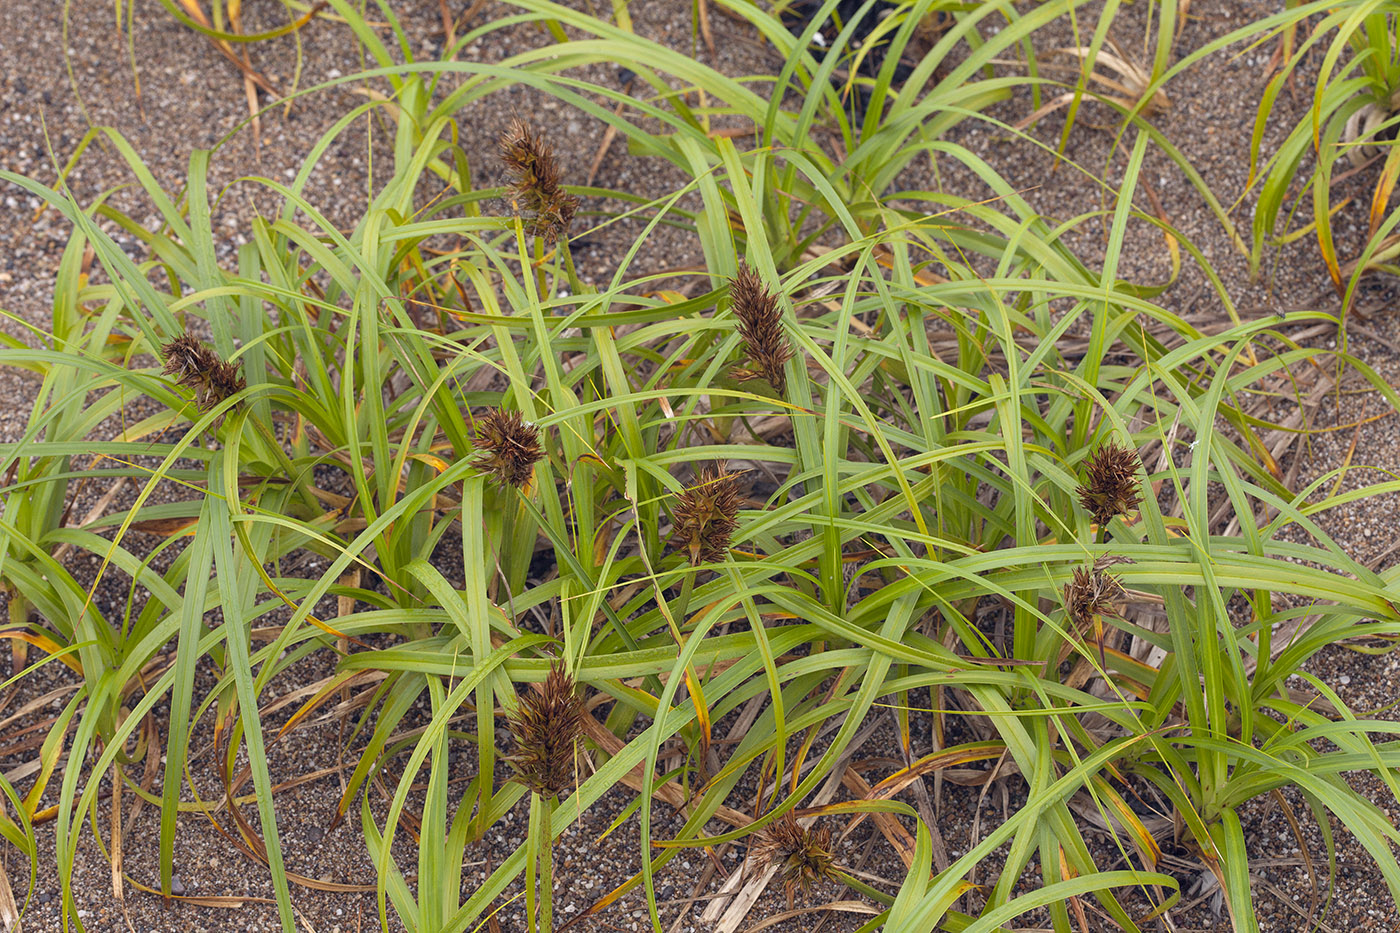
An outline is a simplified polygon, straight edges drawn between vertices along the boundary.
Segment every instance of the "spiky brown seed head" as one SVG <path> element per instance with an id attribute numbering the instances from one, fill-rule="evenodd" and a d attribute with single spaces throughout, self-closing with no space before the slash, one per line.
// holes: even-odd
<path id="1" fill-rule="evenodd" d="M 1068 617 L 1081 631 L 1094 625 L 1096 616 L 1118 616 L 1119 605 L 1125 594 L 1119 578 L 1097 567 L 1098 566 L 1075 568 L 1072 579 L 1063 589 L 1063 598 Z"/>
<path id="2" fill-rule="evenodd" d="M 1075 570 L 1071 581 L 1064 586 L 1063 597 L 1067 616 L 1073 625 L 1076 637 L 1087 638 L 1092 633 L 1101 666 L 1105 665 L 1105 634 L 1104 617 L 1121 618 L 1120 603 L 1125 594 L 1119 578 L 1106 572 L 1097 564 L 1091 567 L 1082 567 Z"/>
<path id="3" fill-rule="evenodd" d="M 1114 440 L 1110 440 L 1091 455 L 1087 463 L 1087 477 L 1078 488 L 1079 501 L 1099 525 L 1104 525 L 1116 515 L 1124 515 L 1138 506 L 1141 501 L 1141 488 L 1137 476 L 1142 464 L 1136 452 L 1121 446 Z"/>
<path id="4" fill-rule="evenodd" d="M 779 867 L 789 905 L 793 903 L 795 891 L 800 888 L 804 898 L 808 896 L 813 885 L 822 880 L 836 878 L 835 858 L 832 851 L 831 832 L 827 827 L 803 828 L 790 812 L 758 834 L 754 846 L 754 854 L 760 862 Z"/>
<path id="5" fill-rule="evenodd" d="M 554 662 L 544 683 L 519 693 L 517 709 L 508 715 L 509 728 L 514 738 L 515 750 L 504 758 L 516 772 L 513 779 L 544 797 L 556 797 L 563 791 L 573 787 L 577 771 L 575 757 L 576 744 L 583 734 L 583 717 L 587 715 L 585 699 L 561 662 Z"/>
<path id="6" fill-rule="evenodd" d="M 239 373 L 239 364 L 235 362 L 219 362 L 210 373 L 208 394 L 201 407 L 210 409 L 219 402 L 236 394 L 246 388 L 246 382 Z"/>
<path id="7" fill-rule="evenodd" d="M 559 171 L 551 147 L 520 120 L 514 120 L 500 140 L 500 155 L 511 177 L 511 193 L 527 224 L 526 230 L 550 245 L 566 235 L 579 203 L 578 199 L 564 191 L 559 182 Z"/>
<path id="8" fill-rule="evenodd" d="M 770 383 L 780 396 L 785 395 L 786 379 L 784 364 L 794 355 L 790 343 L 783 332 L 778 297 L 769 290 L 758 275 L 745 263 L 741 262 L 738 273 L 731 286 L 732 307 L 738 320 L 738 330 L 745 344 L 748 367 L 735 372 L 736 377 L 742 379 L 761 378 Z"/>
<path id="9" fill-rule="evenodd" d="M 246 388 L 246 382 L 239 374 L 239 363 L 223 361 L 215 351 L 187 332 L 161 348 L 161 354 L 165 362 L 163 373 L 175 377 L 176 383 L 193 391 L 196 405 L 201 411 L 207 411 Z"/>
<path id="10" fill-rule="evenodd" d="M 476 419 L 476 432 L 471 444 L 483 455 L 476 462 L 477 467 L 493 476 L 501 486 L 523 487 L 533 475 L 533 465 L 543 457 L 538 427 L 524 420 L 520 412 L 492 409 Z"/>
<path id="11" fill-rule="evenodd" d="M 742 503 L 739 487 L 741 473 L 726 471 L 722 465 L 702 469 L 697 483 L 678 495 L 674 513 L 674 534 L 685 549 L 692 565 L 722 560 L 726 556 L 731 538 L 737 526 L 737 514 Z"/>
<path id="12" fill-rule="evenodd" d="M 161 347 L 161 355 L 165 361 L 164 374 L 176 376 L 179 384 L 185 384 L 185 379 L 196 377 L 199 372 L 209 369 L 218 361 L 217 354 L 191 334 L 185 333 Z"/>

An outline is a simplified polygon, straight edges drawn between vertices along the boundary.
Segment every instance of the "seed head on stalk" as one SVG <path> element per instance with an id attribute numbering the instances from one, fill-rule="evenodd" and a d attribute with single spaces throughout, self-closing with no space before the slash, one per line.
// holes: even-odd
<path id="1" fill-rule="evenodd" d="M 697 484 L 679 494 L 674 512 L 675 536 L 685 547 L 692 565 L 722 560 L 727 553 L 732 535 L 737 526 L 737 514 L 742 501 L 739 491 L 740 473 L 727 471 L 722 464 L 702 469 Z"/>
<path id="2" fill-rule="evenodd" d="M 758 378 L 766 381 L 783 397 L 786 389 L 785 363 L 794 356 L 791 345 L 782 329 L 780 309 L 777 296 L 770 291 L 759 276 L 745 263 L 741 263 L 738 273 L 731 286 L 732 307 L 738 320 L 738 330 L 744 342 L 748 361 L 747 368 L 736 370 L 734 375 L 741 380 Z"/>
<path id="3" fill-rule="evenodd" d="M 759 861 L 779 866 L 789 907 L 793 904 L 795 891 L 800 888 L 804 898 L 809 896 L 811 888 L 822 879 L 836 879 L 836 866 L 832 846 L 830 829 L 825 827 L 803 828 L 790 812 L 758 834 L 754 844 L 754 853 Z"/>
<path id="4" fill-rule="evenodd" d="M 476 419 L 476 433 L 472 440 L 473 447 L 482 454 L 475 465 L 495 478 L 500 486 L 523 487 L 532 477 L 534 464 L 545 456 L 539 442 L 539 428 L 525 420 L 519 412 L 497 408 L 488 411 Z"/>
<path id="5" fill-rule="evenodd" d="M 1116 515 L 1125 515 L 1141 503 L 1141 488 L 1137 476 L 1142 464 L 1136 452 L 1121 446 L 1114 440 L 1110 440 L 1091 455 L 1087 462 L 1087 477 L 1077 490 L 1080 503 L 1093 516 L 1096 523 L 1103 526 Z"/>
<path id="6" fill-rule="evenodd" d="M 222 402 L 246 388 L 246 382 L 239 374 L 239 362 L 224 362 L 214 350 L 189 333 L 185 333 L 161 347 L 161 355 L 165 362 L 163 373 L 175 377 L 176 383 L 193 391 L 195 404 L 202 411 L 210 411 Z"/>
<path id="7" fill-rule="evenodd" d="M 583 717 L 587 715 L 584 698 L 561 662 L 554 662 L 543 685 L 520 692 L 517 709 L 507 718 L 516 749 L 504 758 L 515 771 L 514 779 L 542 797 L 553 798 L 572 786 L 574 781 L 576 744 L 583 732 Z"/>
<path id="8" fill-rule="evenodd" d="M 500 141 L 500 155 L 512 180 L 511 193 L 524 219 L 528 221 L 526 230 L 550 245 L 566 235 L 580 201 L 564 190 L 559 181 L 559 170 L 550 146 L 523 122 L 515 119 Z"/>

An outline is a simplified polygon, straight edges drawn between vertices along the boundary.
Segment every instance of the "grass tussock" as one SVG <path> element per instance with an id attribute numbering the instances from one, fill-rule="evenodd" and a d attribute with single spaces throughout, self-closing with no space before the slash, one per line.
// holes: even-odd
<path id="1" fill-rule="evenodd" d="M 358 811 L 377 873 L 382 927 L 393 910 L 413 930 L 475 929 L 516 912 L 506 929 L 552 929 L 555 838 L 610 800 L 636 824 L 641 874 L 616 889 L 640 899 L 649 929 L 676 922 L 656 887 L 679 855 L 746 839 L 753 858 L 703 891 L 713 923 L 755 901 L 753 865 L 774 866 L 789 899 L 834 879 L 862 900 L 863 933 L 1005 928 L 1028 922 L 1070 930 L 1088 912 L 1129 933 L 1157 922 L 1186 926 L 1184 877 L 1214 877 L 1239 930 L 1255 929 L 1250 846 L 1239 812 L 1251 799 L 1298 787 L 1314 811 L 1385 854 L 1398 831 L 1342 775 L 1400 769 L 1400 748 L 1376 722 L 1293 688 L 1295 674 L 1324 647 L 1400 640 L 1397 582 L 1326 537 L 1313 517 L 1395 487 L 1295 486 L 1276 458 L 1296 457 L 1305 431 L 1271 413 L 1286 398 L 1361 386 L 1400 409 L 1396 389 L 1316 336 L 1346 329 L 1345 304 L 1245 321 L 1203 251 L 1165 230 L 1175 259 L 1199 263 L 1233 320 L 1210 328 L 1171 305 L 1173 284 L 1126 282 L 1114 259 L 1154 193 L 1139 186 L 1158 157 L 1177 162 L 1224 225 L 1234 221 L 1189 162 L 1144 120 L 1167 78 L 1192 61 L 1260 38 L 1247 25 L 1177 58 L 1178 8 L 1169 2 L 1123 93 L 1086 67 L 1048 99 L 1125 110 L 1110 182 L 1086 169 L 1108 208 L 1061 223 L 1038 215 L 1020 184 L 947 136 L 1032 83 L 1007 63 L 1047 51 L 1041 25 L 1081 15 L 1081 2 L 822 3 L 842 26 L 795 36 L 765 3 L 725 22 L 785 57 L 769 82 L 737 81 L 611 20 L 541 0 L 514 0 L 519 16 L 473 23 L 460 42 L 546 41 L 486 75 L 457 48 L 425 69 L 404 29 L 335 5 L 374 61 L 366 107 L 394 137 L 348 230 L 300 187 L 244 179 L 284 205 L 274 222 L 256 217 L 227 263 L 210 225 L 208 158 L 194 158 L 179 194 L 164 190 L 129 145 L 112 145 L 161 223 L 7 172 L 0 176 L 72 225 L 55 277 L 50 343 L 0 345 L 0 361 L 39 374 L 43 387 L 21 435 L 0 446 L 0 573 L 16 657 L 45 653 L 82 681 L 44 739 L 25 731 L 16 750 L 64 749 L 73 768 L 0 766 L 2 843 L 37 864 L 50 803 L 65 922 L 77 924 L 80 839 L 104 815 L 103 794 L 163 772 L 155 877 L 169 895 L 202 715 L 212 709 L 250 783 L 258 820 L 238 824 L 266 866 L 283 930 L 298 929 L 280 838 L 287 818 L 267 746 L 331 715 L 358 736 L 335 818 Z M 1356 55 L 1325 80 L 1341 90 L 1260 169 L 1254 265 L 1291 190 L 1316 198 L 1310 235 L 1330 236 L 1329 171 L 1346 145 L 1380 156 L 1368 245 L 1347 276 L 1394 266 L 1396 152 L 1383 156 L 1395 91 L 1394 13 L 1301 7 Z M 662 198 L 627 190 L 566 189 L 579 148 L 517 120 L 501 139 L 476 139 L 474 106 L 518 82 L 600 121 L 682 180 Z M 968 837 L 967 851 L 944 862 L 927 819 L 960 782 L 1033 794 Z M 838 868 L 833 844 L 871 818 L 894 873 L 883 878 Z M 284 691 L 304 704 L 275 734 L 261 717 L 273 689 L 313 656 L 335 664 L 325 680 Z M 524 849 L 466 880 L 461 870 L 529 796 Z M 978 190 L 904 190 L 933 153 Z M 630 61 L 655 93 L 634 96 L 580 77 Z M 74 524 L 71 508 L 85 486 L 140 486 Z M 1102 223 L 1114 248 L 1102 269 L 1072 250 Z M 101 435 L 140 395 L 169 410 Z M 481 164 L 504 166 L 510 204 L 472 180 Z M 179 556 L 132 534 L 154 526 L 181 529 Z M 309 147 L 317 158 L 348 146 L 346 119 Z M 580 275 L 569 239 L 590 238 L 599 268 Z M 107 224 L 140 232 L 150 255 L 133 258 Z M 689 239 L 698 261 L 679 267 L 661 232 Z M 204 446 L 199 414 L 219 410 L 219 444 Z M 827 826 L 804 828 L 791 813 L 820 809 Z M 1281 33 L 1282 74 L 1302 67 Z M 1099 663 L 1064 664 L 1093 640 Z M 1400 893 L 1400 866 L 1380 860 L 1392 893 Z M 1040 144 L 1000 124 L 1006 147 Z M 873 747 L 893 720 L 899 747 Z M 1314 145 L 1315 176 L 1294 177 Z M 788 814 L 755 832 L 754 813 Z M 977 885 L 991 863 L 1007 883 Z M 575 916 L 604 914 L 610 894 Z"/>

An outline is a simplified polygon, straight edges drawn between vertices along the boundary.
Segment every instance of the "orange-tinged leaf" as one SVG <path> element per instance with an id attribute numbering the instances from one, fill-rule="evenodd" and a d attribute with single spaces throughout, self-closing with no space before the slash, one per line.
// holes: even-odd
<path id="1" fill-rule="evenodd" d="M 449 469 L 450 464 L 442 458 L 430 453 L 417 452 L 409 455 L 409 459 L 416 460 L 434 468 L 440 473 L 445 472 Z"/>
<path id="2" fill-rule="evenodd" d="M 65 648 L 59 645 L 47 636 L 20 630 L 0 631 L 0 637 L 15 639 L 38 648 L 57 659 L 76 672 L 82 675 L 83 669 L 80 660 L 72 653 L 76 651 L 76 645 Z"/>
<path id="3" fill-rule="evenodd" d="M 1065 879 L 1071 879 L 1078 876 L 1078 872 L 1067 861 L 1063 847 L 1057 847 L 1057 855 L 1061 877 Z"/>
<path id="4" fill-rule="evenodd" d="M 278 741 L 301 721 L 313 712 L 342 687 L 347 685 L 351 680 L 364 679 L 366 673 L 373 675 L 377 673 L 373 671 L 348 671 L 335 675 L 312 697 L 299 707 L 280 729 L 273 741 Z"/>
<path id="5" fill-rule="evenodd" d="M 1389 200 L 1395 188 L 1400 169 L 1400 147 L 1391 146 L 1389 150 L 1376 186 L 1371 205 L 1368 232 L 1368 238 L 1374 236 L 1387 215 Z"/>
<path id="6" fill-rule="evenodd" d="M 186 516 L 173 518 L 144 520 L 132 522 L 129 527 L 131 530 L 163 537 L 173 537 L 183 535 L 193 535 L 198 520 L 197 516 Z"/>
<path id="7" fill-rule="evenodd" d="M 1121 820 L 1132 834 L 1140 853 L 1151 869 L 1155 868 L 1162 856 L 1161 848 L 1133 810 L 1116 794 L 1109 798 Z"/>
<path id="8" fill-rule="evenodd" d="M 1162 857 L 1161 849 L 1152 835 L 1138 816 L 1120 795 L 1101 779 L 1097 778 L 1093 780 L 1095 787 L 1095 798 L 1109 805 L 1111 814 L 1122 827 L 1127 829 L 1139 854 L 1148 865 L 1150 870 L 1156 866 Z"/>
<path id="9" fill-rule="evenodd" d="M 943 276 L 921 269 L 914 272 L 914 278 L 917 284 L 927 286 L 946 284 L 949 280 Z M 878 265 L 888 269 L 894 269 L 894 261 L 892 252 L 885 246 L 877 246 L 873 253 Z"/>
<path id="10" fill-rule="evenodd" d="M 871 816 L 879 830 L 904 864 L 907 870 L 912 870 L 917 860 L 917 842 L 913 835 L 889 812 L 871 812 Z M 842 782 L 851 792 L 859 797 L 864 797 L 869 794 L 871 787 L 849 764 L 842 777 Z"/>
<path id="11" fill-rule="evenodd" d="M 711 743 L 711 719 L 701 686 L 692 668 L 687 665 L 685 672 L 685 682 L 695 708 L 698 722 L 702 731 L 704 749 L 707 753 Z"/>
<path id="12" fill-rule="evenodd" d="M 1261 448 L 1260 453 L 1263 464 L 1273 477 L 1281 482 L 1285 480 L 1280 466 L 1271 453 L 1265 448 Z"/>
<path id="13" fill-rule="evenodd" d="M 959 746 L 934 752 L 919 759 L 908 767 L 895 772 L 874 785 L 865 796 L 866 801 L 874 801 L 891 799 L 912 783 L 926 774 L 978 761 L 994 760 L 1004 756 L 1006 748 L 1003 742 L 979 742 Z M 854 819 L 846 831 L 853 829 L 865 818 L 863 813 Z"/>
<path id="14" fill-rule="evenodd" d="M 654 297 L 659 298 L 669 304 L 674 304 L 681 303 L 687 300 L 685 296 L 679 292 L 674 290 L 661 290 L 651 293 L 646 297 Z"/>

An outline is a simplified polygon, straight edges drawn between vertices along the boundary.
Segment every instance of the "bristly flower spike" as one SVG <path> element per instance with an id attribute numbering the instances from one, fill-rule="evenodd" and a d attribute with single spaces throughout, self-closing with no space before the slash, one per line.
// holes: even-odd
<path id="1" fill-rule="evenodd" d="M 497 408 L 490 410 L 476 419 L 476 433 L 472 440 L 473 447 L 483 455 L 476 462 L 477 467 L 494 477 L 500 486 L 523 487 L 532 478 L 534 464 L 545 456 L 539 442 L 539 431 L 536 426 L 526 421 L 520 413 Z"/>
<path id="2" fill-rule="evenodd" d="M 696 485 L 688 488 L 678 496 L 674 512 L 674 534 L 685 548 L 692 565 L 722 560 L 727 553 L 732 535 L 737 527 L 737 514 L 742 503 L 739 488 L 740 473 L 726 471 L 721 464 L 701 471 Z"/>
<path id="3" fill-rule="evenodd" d="M 758 834 L 754 844 L 754 853 L 758 861 L 778 866 L 782 877 L 789 909 L 793 906 L 795 890 L 800 888 L 804 897 L 808 897 L 812 886 L 823 879 L 836 879 L 837 873 L 829 828 L 803 828 L 790 812 Z"/>
<path id="4" fill-rule="evenodd" d="M 1141 503 L 1141 488 L 1137 476 L 1142 464 L 1136 452 L 1119 445 L 1116 440 L 1110 440 L 1091 455 L 1087 463 L 1087 478 L 1077 489 L 1080 503 L 1093 517 L 1096 523 L 1102 528 L 1116 515 L 1125 515 Z"/>
<path id="5" fill-rule="evenodd" d="M 586 701 L 562 663 L 555 661 L 543 684 L 520 693 L 516 710 L 508 715 L 509 728 L 514 738 L 515 750 L 504 758 L 515 771 L 514 779 L 542 797 L 553 798 L 574 785 L 576 743 L 582 736 Z"/>
<path id="6" fill-rule="evenodd" d="M 566 237 L 579 202 L 576 197 L 567 193 L 560 184 L 558 167 L 550 146 L 521 121 L 515 119 L 500 141 L 500 155 L 511 178 L 512 195 L 527 222 L 526 231 L 541 238 L 546 245 L 552 245 L 562 237 Z"/>
<path id="7" fill-rule="evenodd" d="M 793 356 L 792 348 L 781 327 L 781 312 L 777 296 L 770 291 L 756 272 L 742 261 L 738 273 L 731 286 L 732 307 L 738 320 L 738 331 L 744 341 L 749 368 L 737 370 L 734 375 L 741 380 L 759 378 L 766 380 L 781 396 L 785 395 L 786 385 L 785 363 Z"/>
<path id="8" fill-rule="evenodd" d="M 216 352 L 187 332 L 160 348 L 165 363 L 163 374 L 174 376 L 177 384 L 192 390 L 196 407 L 206 412 L 246 388 L 246 382 L 239 374 L 239 362 L 224 362 Z"/>
<path id="9" fill-rule="evenodd" d="M 1119 578 L 1106 572 L 1099 566 L 1075 568 L 1071 582 L 1064 586 L 1063 597 L 1067 616 L 1075 627 L 1077 636 L 1082 638 L 1092 630 L 1097 648 L 1101 667 L 1105 666 L 1105 638 L 1103 620 L 1105 616 L 1120 618 L 1119 604 L 1125 594 Z"/>

